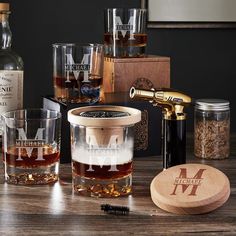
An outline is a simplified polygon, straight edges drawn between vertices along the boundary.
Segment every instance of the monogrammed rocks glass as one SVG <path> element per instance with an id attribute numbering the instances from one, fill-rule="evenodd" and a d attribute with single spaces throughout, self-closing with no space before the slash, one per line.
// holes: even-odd
<path id="1" fill-rule="evenodd" d="M 71 141 L 72 163 L 72 169 L 73 185 L 74 191 L 82 195 L 101 197 L 117 197 L 126 195 L 131 193 L 132 187 L 133 145 L 134 145 L 133 128 L 134 124 L 141 120 L 141 113 L 139 110 L 131 108 L 118 106 L 87 106 L 89 107 L 84 107 L 73 109 L 68 112 L 68 118 L 71 128 Z"/>
<path id="2" fill-rule="evenodd" d="M 58 180 L 59 163 L 60 153 L 60 129 L 61 115 L 59 112 L 55 111 L 40 109 L 29 109 L 25 110 L 17 110 L 8 112 L 2 115 L 3 123 L 3 160 L 5 168 L 5 179 L 7 183 L 23 185 L 46 184 L 54 182 Z"/>
<path id="3" fill-rule="evenodd" d="M 83 103 L 92 104 L 98 102 L 101 98 L 103 71 L 103 58 L 104 54 L 103 49 L 103 45 L 99 44 L 94 44 L 80 45 L 73 43 L 67 44 L 61 43 L 53 44 L 53 70 L 54 92 L 54 97 L 58 100 L 64 102 L 79 103 Z"/>
<path id="4" fill-rule="evenodd" d="M 104 36 L 105 54 L 106 57 L 114 57 L 118 58 L 129 57 L 141 57 L 145 56 L 145 50 L 147 42 L 146 25 L 146 9 L 133 9 L 111 8 L 105 10 L 104 22 L 105 28 Z"/>

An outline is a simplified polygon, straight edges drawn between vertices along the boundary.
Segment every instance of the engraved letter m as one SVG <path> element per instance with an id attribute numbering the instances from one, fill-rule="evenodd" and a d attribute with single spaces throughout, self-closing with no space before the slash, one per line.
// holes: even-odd
<path id="1" fill-rule="evenodd" d="M 36 161 L 44 160 L 43 157 L 43 147 L 34 147 L 34 142 L 38 140 L 39 141 L 44 141 L 43 138 L 43 130 L 44 132 L 45 128 L 38 128 L 37 132 L 34 139 L 28 139 L 25 132 L 23 128 L 18 128 L 18 140 L 16 140 L 16 143 L 19 142 L 19 151 L 18 160 L 22 160 L 21 156 L 20 155 L 20 149 L 25 148 L 23 149 L 27 149 L 26 150 L 28 157 L 31 157 L 32 152 L 34 148 L 37 148 L 38 152 L 37 153 L 37 157 Z M 21 144 L 20 144 L 23 140 L 23 142 L 25 141 L 29 143 L 31 140 L 32 142 L 32 146 L 21 146 Z"/>
<path id="2" fill-rule="evenodd" d="M 187 190 L 190 185 L 192 185 L 192 189 L 189 195 L 189 196 L 193 196 L 196 195 L 197 188 L 199 187 L 200 183 L 200 182 L 202 178 L 203 172 L 207 169 L 199 169 L 198 171 L 193 178 L 188 178 L 187 175 L 187 169 L 185 168 L 180 168 L 181 171 L 177 181 L 177 183 L 175 183 L 175 187 L 174 190 L 171 195 L 176 195 L 177 186 L 182 185 L 182 191 L 183 193 Z M 193 181 L 196 181 L 196 183 L 193 183 Z M 178 182 L 179 180 L 179 184 Z"/>

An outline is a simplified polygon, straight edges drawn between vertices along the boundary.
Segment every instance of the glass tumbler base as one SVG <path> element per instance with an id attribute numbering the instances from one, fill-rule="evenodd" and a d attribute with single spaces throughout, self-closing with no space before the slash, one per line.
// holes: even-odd
<path id="1" fill-rule="evenodd" d="M 116 197 L 125 196 L 131 194 L 132 190 L 132 176 L 131 174 L 129 175 L 119 179 L 110 179 L 106 180 L 94 179 L 90 179 L 79 176 L 74 176 L 73 179 L 73 184 L 74 192 L 79 194 L 80 195 L 94 197 Z"/>
<path id="2" fill-rule="evenodd" d="M 56 164 L 49 167 L 31 168 L 23 168 L 7 167 L 7 174 L 5 174 L 5 179 L 8 184 L 23 185 L 40 185 L 53 183 L 57 181 L 58 179 L 58 167 L 59 163 L 56 163 Z"/>

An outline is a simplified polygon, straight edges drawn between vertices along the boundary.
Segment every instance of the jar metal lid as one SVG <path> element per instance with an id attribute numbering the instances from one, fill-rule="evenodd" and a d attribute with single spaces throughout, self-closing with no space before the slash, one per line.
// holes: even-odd
<path id="1" fill-rule="evenodd" d="M 141 111 L 133 108 L 120 106 L 103 105 L 101 106 L 89 106 L 77 108 L 68 111 L 68 121 L 71 123 L 84 126 L 97 127 L 109 127 L 126 126 L 133 125 L 138 122 L 141 121 Z"/>
<path id="2" fill-rule="evenodd" d="M 230 105 L 229 101 L 221 99 L 197 99 L 195 103 L 195 108 L 200 110 L 209 111 L 223 111 L 228 110 L 230 109 L 229 105 Z"/>

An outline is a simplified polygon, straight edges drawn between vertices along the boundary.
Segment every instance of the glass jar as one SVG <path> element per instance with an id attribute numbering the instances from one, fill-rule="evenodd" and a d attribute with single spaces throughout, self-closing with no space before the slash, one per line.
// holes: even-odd
<path id="1" fill-rule="evenodd" d="M 230 149 L 230 112 L 229 101 L 220 99 L 198 99 L 195 105 L 194 120 L 194 153 L 196 157 L 208 159 L 223 159 L 229 157 Z"/>
<path id="2" fill-rule="evenodd" d="M 88 105 L 94 104 L 102 100 L 103 94 L 102 90 L 103 70 L 103 64 L 104 60 L 103 55 L 103 44 L 88 44 L 82 45 L 75 43 L 54 43 L 53 46 L 53 70 L 54 92 L 54 98 L 62 102 L 81 103 L 90 104 Z"/>

